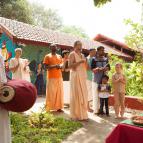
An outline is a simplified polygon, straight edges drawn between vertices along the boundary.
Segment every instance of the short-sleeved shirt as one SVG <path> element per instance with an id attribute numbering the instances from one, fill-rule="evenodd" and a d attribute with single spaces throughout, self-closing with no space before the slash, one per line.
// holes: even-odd
<path id="1" fill-rule="evenodd" d="M 108 84 L 100 84 L 98 85 L 99 97 L 102 98 L 108 98 L 110 94 L 111 90 L 111 86 Z M 102 91 L 106 90 L 106 92 L 104 92 Z"/>
<path id="2" fill-rule="evenodd" d="M 50 66 L 60 64 L 62 64 L 62 57 L 60 55 L 56 54 L 57 55 L 47 54 L 44 59 L 43 63 Z M 62 74 L 61 69 L 54 68 L 52 69 L 48 69 L 47 72 L 47 78 L 62 78 Z"/>
<path id="3" fill-rule="evenodd" d="M 90 69 L 88 71 L 87 69 L 87 79 L 91 81 L 92 81 L 93 75 L 92 71 L 90 70 L 91 69 L 92 58 L 93 57 L 88 56 L 87 59 L 87 63 L 89 67 Z"/>
<path id="4" fill-rule="evenodd" d="M 96 68 L 100 67 L 98 68 L 105 67 L 108 63 L 108 58 L 104 57 L 101 59 L 97 58 L 99 57 L 94 57 L 92 60 L 91 67 L 92 69 Z M 98 71 L 100 72 L 94 73 L 94 82 L 98 83 L 99 85 L 101 82 L 101 80 L 103 76 L 105 73 L 102 71 Z"/>

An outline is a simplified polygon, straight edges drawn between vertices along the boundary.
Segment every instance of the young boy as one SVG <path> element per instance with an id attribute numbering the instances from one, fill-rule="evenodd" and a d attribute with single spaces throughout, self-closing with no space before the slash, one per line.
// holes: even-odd
<path id="1" fill-rule="evenodd" d="M 0 143 L 11 143 L 11 134 L 10 125 L 8 111 L 7 112 L 4 108 L 3 110 L 0 106 Z M 2 56 L 1 53 L 1 48 L 0 50 L 0 96 L 1 94 L 1 88 L 3 85 L 3 84 L 7 82 L 5 71 L 4 61 Z"/>
<path id="2" fill-rule="evenodd" d="M 116 70 L 115 75 L 114 73 L 112 77 L 113 91 L 115 103 L 114 105 L 115 113 L 116 117 L 114 118 L 119 118 L 119 113 L 122 119 L 123 118 L 125 109 L 125 105 L 124 103 L 125 99 L 126 85 L 126 80 L 125 76 L 122 71 L 123 71 L 123 67 L 121 63 L 119 63 L 115 65 L 115 72 Z"/>
<path id="3" fill-rule="evenodd" d="M 109 116 L 109 112 L 108 101 L 111 90 L 111 88 L 109 84 L 108 83 L 109 77 L 106 75 L 105 74 L 102 78 L 101 84 L 98 85 L 98 90 L 100 101 L 100 110 L 98 114 L 99 115 L 103 115 L 104 114 L 103 107 L 104 109 L 104 105 L 105 103 L 106 115 L 107 116 Z"/>

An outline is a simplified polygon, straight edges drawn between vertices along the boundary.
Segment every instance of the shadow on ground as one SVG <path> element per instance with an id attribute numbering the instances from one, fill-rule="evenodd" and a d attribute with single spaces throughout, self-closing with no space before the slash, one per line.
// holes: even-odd
<path id="1" fill-rule="evenodd" d="M 114 116 L 114 112 L 112 107 L 110 107 L 110 117 L 102 116 L 98 117 L 100 116 L 93 115 L 92 113 L 89 113 L 89 121 L 87 122 L 82 122 L 83 126 L 83 127 L 72 134 L 66 139 L 62 142 L 65 143 L 105 143 L 105 140 L 108 135 L 118 123 L 119 123 L 123 120 L 115 119 Z M 29 114 L 32 110 L 32 112 L 36 112 L 40 111 L 43 106 L 44 108 L 45 102 L 45 98 L 41 97 L 39 98 L 38 98 L 35 104 L 30 110 L 25 113 Z M 52 114 L 56 115 L 57 116 L 61 116 L 65 118 L 70 119 L 69 114 L 69 108 L 65 108 L 63 113 L 52 112 Z M 128 112 L 124 115 L 128 118 L 132 116 L 130 115 L 133 113 Z"/>

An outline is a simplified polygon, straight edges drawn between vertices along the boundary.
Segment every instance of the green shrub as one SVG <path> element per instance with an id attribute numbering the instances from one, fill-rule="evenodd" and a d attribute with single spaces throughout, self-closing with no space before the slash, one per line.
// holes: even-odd
<path id="1" fill-rule="evenodd" d="M 29 116 L 21 115 L 23 114 L 12 113 L 10 116 L 11 120 L 12 136 L 13 136 L 12 143 L 59 143 L 64 139 L 70 134 L 74 131 L 81 127 L 82 127 L 82 125 L 81 123 L 68 120 L 65 119 L 61 117 L 56 117 L 53 115 L 44 111 L 40 112 L 42 113 L 33 113 Z"/>
<path id="2" fill-rule="evenodd" d="M 115 64 L 117 63 L 121 63 L 123 64 L 124 72 L 126 76 L 127 80 L 127 85 L 126 92 L 127 90 L 127 95 L 132 96 L 136 96 L 143 97 L 143 60 L 140 54 L 137 54 L 136 58 L 135 59 L 132 63 L 128 63 L 124 61 L 121 59 L 120 59 L 116 56 L 109 56 L 110 66 L 111 64 L 111 69 L 109 73 L 110 81 L 111 84 L 111 78 L 113 74 L 115 71 Z"/>

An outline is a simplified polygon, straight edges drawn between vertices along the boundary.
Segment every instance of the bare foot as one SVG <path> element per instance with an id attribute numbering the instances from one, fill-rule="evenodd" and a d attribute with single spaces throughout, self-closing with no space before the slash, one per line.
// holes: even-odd
<path id="1" fill-rule="evenodd" d="M 89 119 L 85 119 L 82 121 L 86 122 L 89 122 Z"/>
<path id="2" fill-rule="evenodd" d="M 115 116 L 115 119 L 120 119 L 120 117 L 119 116 Z"/>
<path id="3" fill-rule="evenodd" d="M 88 122 L 90 120 L 88 119 L 79 119 L 73 118 L 75 119 L 71 118 L 70 117 L 71 121 L 75 121 L 84 122 Z"/>
<path id="4" fill-rule="evenodd" d="M 58 110 L 56 111 L 58 112 L 65 112 L 61 109 L 60 109 Z"/>
<path id="5" fill-rule="evenodd" d="M 127 117 L 121 116 L 120 119 L 127 119 Z"/>
<path id="6" fill-rule="evenodd" d="M 93 113 L 93 109 L 89 108 L 88 111 L 89 112 Z"/>
<path id="7" fill-rule="evenodd" d="M 90 120 L 88 119 L 84 119 L 82 120 L 77 120 L 83 122 L 88 122 Z"/>

